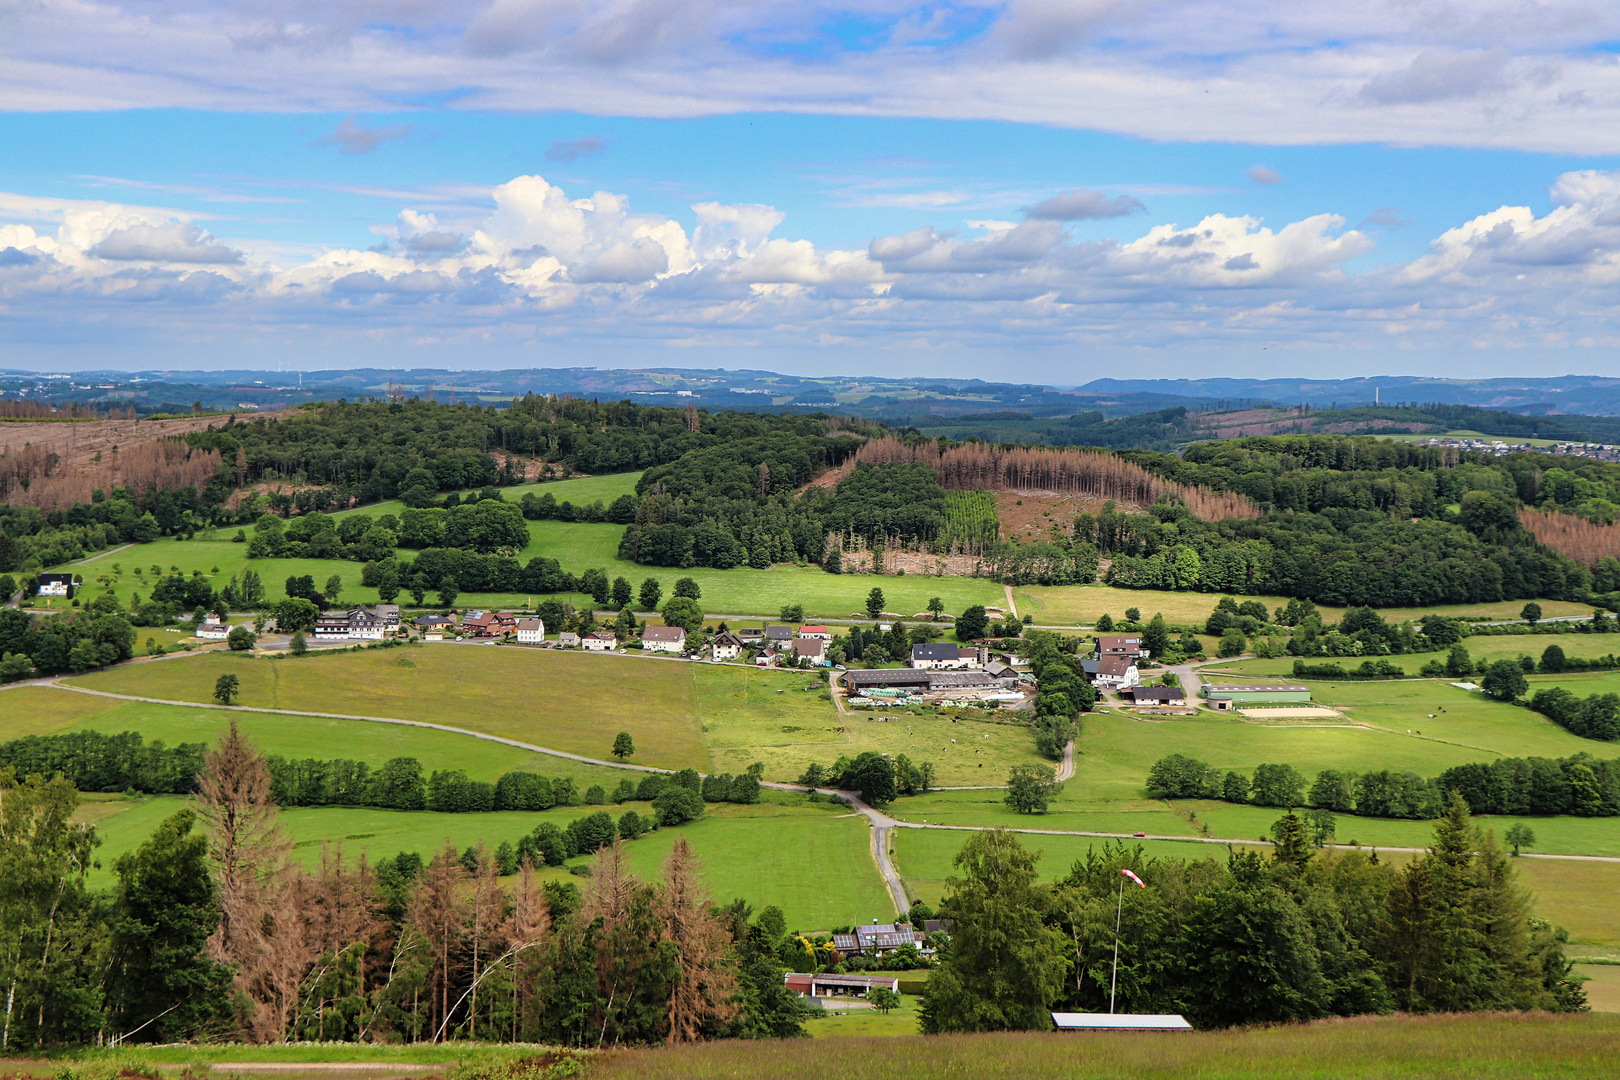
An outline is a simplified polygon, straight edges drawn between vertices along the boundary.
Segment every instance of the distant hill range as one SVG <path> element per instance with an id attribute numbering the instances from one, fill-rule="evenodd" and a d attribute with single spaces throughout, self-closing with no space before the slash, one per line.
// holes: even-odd
<path id="1" fill-rule="evenodd" d="M 1201 439 L 1285 433 L 1426 434 L 1465 429 L 1507 439 L 1537 438 L 1620 443 L 1620 378 L 1585 376 L 1459 380 L 1396 376 L 1332 380 L 1263 379 L 1097 380 L 1075 387 L 987 382 L 979 379 L 795 376 L 762 370 L 523 368 L 491 371 L 357 368 L 313 371 L 86 371 L 64 375 L 0 369 L 0 416 L 26 416 L 36 403 L 81 405 L 98 413 L 132 408 L 138 413 L 265 412 L 320 400 L 418 396 L 497 407 L 527 392 L 733 411 L 829 413 L 874 419 L 954 439 L 1171 450 Z"/>
<path id="2" fill-rule="evenodd" d="M 1330 380 L 1268 379 L 1129 380 L 1099 379 L 1074 389 L 1080 395 L 1122 395 L 1149 394 L 1183 398 L 1265 401 L 1284 406 L 1301 405 L 1346 408 L 1375 404 L 1392 405 L 1407 403 L 1468 405 L 1524 415 L 1620 416 L 1620 378 L 1572 375 L 1549 378 L 1509 378 L 1462 380 L 1393 376 Z"/>

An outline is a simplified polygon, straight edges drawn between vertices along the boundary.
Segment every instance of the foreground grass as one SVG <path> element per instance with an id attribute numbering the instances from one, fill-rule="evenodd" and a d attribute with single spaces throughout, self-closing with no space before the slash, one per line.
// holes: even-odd
<path id="1" fill-rule="evenodd" d="M 1031 1033 L 856 1039 L 840 1042 L 837 1075 L 848 1080 L 990 1078 L 1197 1077 L 1201 1080 L 1294 1080 L 1305 1077 L 1327 1080 L 1584 1077 L 1609 1074 L 1620 1051 L 1620 1016 L 1500 1015 L 1366 1018 L 1273 1028 L 1202 1033 Z M 591 1080 L 685 1080 L 698 1077 L 800 1080 L 825 1069 L 826 1045 L 813 1042 L 730 1042 L 612 1053 L 591 1068 Z"/>

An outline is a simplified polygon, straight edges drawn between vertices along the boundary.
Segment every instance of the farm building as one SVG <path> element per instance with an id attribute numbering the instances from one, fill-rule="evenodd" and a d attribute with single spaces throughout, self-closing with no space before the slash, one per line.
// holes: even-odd
<path id="1" fill-rule="evenodd" d="M 848 670 L 838 678 L 852 693 L 877 688 L 911 688 L 918 692 L 949 693 L 972 691 L 991 691 L 1016 689 L 1019 679 L 1015 676 L 999 678 L 983 670 L 950 671 L 907 669 Z"/>
<path id="2" fill-rule="evenodd" d="M 744 641 L 736 634 L 728 631 L 719 634 L 714 637 L 711 643 L 712 656 L 714 660 L 719 661 L 736 659 L 741 653 L 744 647 Z"/>
<path id="3" fill-rule="evenodd" d="M 1186 693 L 1180 687 L 1151 687 L 1135 686 L 1129 692 L 1137 706 L 1173 707 L 1186 705 Z"/>
<path id="4" fill-rule="evenodd" d="M 873 688 L 909 688 L 928 689 L 932 673 L 915 669 L 893 669 L 882 668 L 869 670 L 849 670 L 840 675 L 839 679 L 848 690 L 857 691 Z"/>
<path id="5" fill-rule="evenodd" d="M 516 630 L 517 624 L 517 616 L 503 612 L 479 612 L 463 618 L 461 625 L 463 633 L 481 637 L 497 637 Z"/>
<path id="6" fill-rule="evenodd" d="M 329 611 L 318 616 L 313 627 L 314 636 L 318 639 L 353 639 L 382 640 L 385 630 L 384 619 L 370 608 L 362 606 L 346 611 Z"/>
<path id="7" fill-rule="evenodd" d="M 196 628 L 194 636 L 201 640 L 227 640 L 231 627 L 216 616 L 211 615 L 206 617 L 203 623 Z"/>
<path id="8" fill-rule="evenodd" d="M 684 649 L 688 632 L 683 628 L 676 626 L 649 626 L 644 629 L 642 640 L 643 651 L 680 654 Z"/>
<path id="9" fill-rule="evenodd" d="M 1108 654 L 1095 659 L 1082 659 L 1082 668 L 1085 673 L 1099 689 L 1114 689 L 1121 690 L 1137 685 L 1139 681 L 1139 675 L 1134 660 L 1130 657 L 1119 654 Z"/>
<path id="10" fill-rule="evenodd" d="M 784 983 L 787 989 L 813 999 L 848 997 L 866 998 L 872 991 L 880 988 L 899 993 L 899 980 L 896 976 L 845 974 L 846 975 L 789 973 L 784 976 Z"/>
<path id="11" fill-rule="evenodd" d="M 963 648 L 947 643 L 924 643 L 912 645 L 910 661 L 911 668 L 924 670 L 943 669 L 964 669 L 980 667 L 979 650 L 973 647 Z"/>
<path id="12" fill-rule="evenodd" d="M 852 934 L 832 934 L 834 947 L 842 954 L 862 953 L 879 956 L 908 944 L 920 949 L 924 947 L 926 935 L 907 924 L 882 924 L 874 923 L 869 925 L 857 924 Z"/>
<path id="13" fill-rule="evenodd" d="M 1141 647 L 1141 638 L 1137 636 L 1113 635 L 1103 635 L 1098 638 L 1098 657 L 1113 655 L 1134 657 L 1144 657 L 1148 655 Z"/>
<path id="14" fill-rule="evenodd" d="M 820 638 L 805 638 L 801 637 L 795 639 L 792 643 L 791 651 L 795 662 L 807 659 L 816 666 L 829 666 L 830 662 L 827 658 L 827 641 Z"/>
<path id="15" fill-rule="evenodd" d="M 38 596 L 51 596 L 70 597 L 75 587 L 72 574 L 39 574 L 36 579 Z"/>
<path id="16" fill-rule="evenodd" d="M 1268 683 L 1264 684 L 1205 684 L 1202 693 L 1212 707 L 1223 710 L 1250 704 L 1307 703 L 1311 700 L 1309 687 L 1297 684 Z"/>

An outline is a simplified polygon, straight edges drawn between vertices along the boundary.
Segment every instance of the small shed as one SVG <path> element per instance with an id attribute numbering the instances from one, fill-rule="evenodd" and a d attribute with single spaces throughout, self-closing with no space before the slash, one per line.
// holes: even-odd
<path id="1" fill-rule="evenodd" d="M 1061 1031 L 1125 1030 L 1140 1031 L 1192 1031 L 1192 1026 L 1179 1014 L 1125 1014 L 1069 1013 L 1052 1012 L 1051 1016 L 1056 1030 Z"/>

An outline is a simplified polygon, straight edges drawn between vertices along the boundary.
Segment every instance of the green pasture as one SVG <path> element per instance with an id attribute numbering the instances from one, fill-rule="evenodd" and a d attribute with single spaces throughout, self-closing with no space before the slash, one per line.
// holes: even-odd
<path id="1" fill-rule="evenodd" d="M 1128 608 L 1138 608 L 1147 620 L 1157 611 L 1172 623 L 1203 623 L 1217 604 L 1221 594 L 1154 590 L 1134 590 L 1098 584 L 1065 586 L 1015 586 L 1013 592 L 1020 615 L 1033 614 L 1037 624 L 1068 625 L 1091 625 L 1104 612 L 1119 621 Z M 1517 600 L 1483 604 L 1445 605 L 1429 608 L 1388 608 L 1380 613 L 1394 623 L 1434 614 L 1457 617 L 1517 619 L 1524 602 Z M 1545 617 L 1591 614 L 1591 607 L 1564 601 L 1539 600 Z M 1237 595 L 1238 601 L 1259 600 L 1273 610 L 1288 603 L 1287 597 Z M 1343 616 L 1343 609 L 1318 605 L 1324 621 L 1336 622 Z"/>
<path id="2" fill-rule="evenodd" d="M 892 816 L 910 823 L 963 826 L 1045 829 L 1066 831 L 1180 836 L 1195 837 L 1198 831 L 1164 801 L 1149 799 L 1138 790 L 1136 799 L 1109 800 L 1088 792 L 1088 784 L 1071 780 L 1045 813 L 1021 814 L 1004 805 L 1004 789 L 941 791 L 900 799 L 889 809 Z"/>
<path id="3" fill-rule="evenodd" d="M 876 918 L 890 922 L 895 911 L 870 852 L 870 829 L 863 816 L 823 803 L 808 806 L 802 796 L 774 795 L 753 807 L 711 803 L 702 819 L 673 829 L 659 830 L 627 845 L 632 869 L 642 877 L 654 878 L 676 837 L 686 836 L 703 865 L 705 879 L 715 900 L 724 903 L 741 896 L 757 909 L 773 904 L 783 909 L 790 930 L 815 931 Z"/>
<path id="4" fill-rule="evenodd" d="M 1537 840 L 1529 852 L 1549 854 L 1573 854 L 1620 857 L 1620 818 L 1483 816 L 1476 819 L 1478 825 L 1495 831 L 1499 839 L 1512 824 L 1522 821 L 1533 829 Z M 1176 801 L 1176 810 L 1192 814 L 1197 823 L 1207 827 L 1213 837 L 1250 839 L 1269 835 L 1271 824 L 1285 813 L 1283 809 L 1200 800 Z M 1336 840 L 1343 845 L 1358 843 L 1362 847 L 1426 847 L 1432 839 L 1433 822 L 1361 817 L 1349 813 L 1336 815 Z"/>
<path id="5" fill-rule="evenodd" d="M 806 1023 L 805 1028 L 813 1039 L 860 1037 L 890 1037 L 915 1035 L 918 1031 L 920 1001 L 913 996 L 903 996 L 901 1006 L 885 1014 L 870 1008 L 847 1008 L 841 1011 L 836 1004 L 826 1008 L 825 1014 Z"/>
<path id="6" fill-rule="evenodd" d="M 907 616 L 926 611 L 929 599 L 939 596 L 950 614 L 976 604 L 1005 606 L 1004 588 L 986 579 L 946 576 L 828 574 L 818 566 L 780 564 L 764 569 L 730 569 L 649 567 L 616 558 L 623 527 L 611 524 L 549 521 L 528 521 L 531 542 L 518 556 L 521 562 L 541 556 L 554 558 L 575 575 L 592 568 L 604 569 L 610 578 L 624 577 L 637 587 L 647 577 L 659 578 L 668 599 L 678 578 L 692 576 L 702 591 L 700 605 L 707 613 L 775 616 L 783 605 L 802 604 L 808 617 L 845 618 L 858 614 L 864 619 L 866 596 L 875 585 L 885 591 L 886 609 Z M 85 577 L 88 598 L 110 588 L 127 607 L 135 593 L 148 597 L 155 580 L 150 568 L 157 564 L 165 576 L 176 567 L 188 577 L 198 570 L 218 590 L 248 567 L 260 575 L 269 601 L 282 600 L 287 577 L 309 575 L 320 590 L 333 573 L 344 582 L 338 599 L 342 604 L 378 603 L 377 589 L 360 585 L 363 564 L 349 560 L 291 559 L 247 559 L 247 545 L 230 542 L 228 530 L 220 530 L 221 539 L 164 539 L 96 556 L 67 567 Z M 585 594 L 463 593 L 457 597 L 457 607 L 515 608 L 551 598 L 583 608 L 594 604 Z M 415 558 L 414 550 L 401 548 L 396 552 L 401 561 Z M 424 597 L 425 607 L 437 604 L 435 592 Z M 372 512 L 372 507 L 349 512 Z"/>
<path id="7" fill-rule="evenodd" d="M 1045 815 L 1019 816 L 1001 806 L 999 792 L 940 792 L 900 801 L 895 809 L 903 818 L 944 823 L 1009 826 L 1023 820 L 1029 827 L 1170 834 L 1194 831 L 1162 802 L 1147 799 L 1144 784 L 1150 766 L 1173 752 L 1203 760 L 1216 769 L 1250 775 L 1260 763 L 1287 763 L 1309 778 L 1327 768 L 1360 772 L 1382 769 L 1410 770 L 1428 778 L 1456 765 L 1511 756 L 1565 757 L 1584 750 L 1602 755 L 1609 747 L 1579 739 L 1534 713 L 1432 681 L 1316 684 L 1317 698 L 1345 709 L 1345 720 L 1250 721 L 1231 714 L 1202 713 L 1197 716 L 1138 718 L 1116 710 L 1082 715 L 1074 773 Z M 1566 851 L 1585 852 L 1588 846 L 1620 842 L 1620 819 L 1611 826 L 1582 822 L 1560 840 Z M 1217 835 L 1256 835 L 1263 830 L 1247 828 Z M 1005 771 L 983 782 L 1005 783 Z"/>
<path id="8" fill-rule="evenodd" d="M 0 692 L 0 742 L 32 735 L 47 734 L 76 724 L 83 720 L 103 713 L 117 703 L 87 695 L 68 693 L 39 685 L 13 685 Z"/>
<path id="9" fill-rule="evenodd" d="M 440 644 L 407 648 L 349 651 L 272 659 L 217 652 L 155 663 L 120 666 L 72 680 L 90 689 L 170 700 L 210 702 L 217 676 L 229 672 L 240 678 L 240 706 L 420 720 L 497 735 L 589 757 L 607 758 L 617 731 L 629 731 L 637 746 L 633 763 L 666 768 L 709 768 L 709 758 L 694 716 L 694 665 L 637 656 L 599 655 L 548 650 Z"/>
<path id="10" fill-rule="evenodd" d="M 1462 642 L 1473 660 L 1518 659 L 1525 655 L 1538 662 L 1544 650 L 1551 645 L 1557 644 L 1569 658 L 1592 659 L 1620 653 L 1620 634 L 1586 634 L 1524 635 L 1473 635 Z M 1200 668 L 1200 674 L 1205 677 L 1238 676 L 1291 677 L 1296 657 L 1287 656 L 1271 659 L 1256 658 Z M 1416 677 L 1424 664 L 1435 660 L 1446 661 L 1449 649 L 1386 657 L 1389 661 L 1405 670 L 1409 677 Z M 1358 667 L 1366 657 L 1353 656 L 1305 658 L 1307 664 L 1337 663 L 1348 671 Z"/>
<path id="11" fill-rule="evenodd" d="M 1021 713 L 992 711 L 983 719 L 957 721 L 942 715 L 913 716 L 902 711 L 839 713 L 829 699 L 820 673 L 756 669 L 750 666 L 698 664 L 643 656 L 600 655 L 507 647 L 436 644 L 408 648 L 348 651 L 273 659 L 218 652 L 109 669 L 70 680 L 85 688 L 165 700 L 210 703 L 217 676 L 230 671 L 239 677 L 241 706 L 418 720 L 484 732 L 585 756 L 607 758 L 615 733 L 628 730 L 638 746 L 632 764 L 736 772 L 761 761 L 768 780 L 795 780 L 812 761 L 825 764 L 870 750 L 933 762 L 941 785 L 1001 784 L 1011 765 L 1038 761 Z M 390 748 L 441 735 L 452 742 L 460 736 L 385 725 L 258 715 L 271 730 L 319 732 L 319 725 L 347 725 L 374 750 L 366 759 L 397 756 Z M 465 755 L 489 755 L 479 760 L 532 760 L 536 755 L 468 739 Z M 175 721 L 190 731 L 224 723 L 222 712 L 196 710 L 208 718 Z M 561 764 L 540 770 L 564 775 Z"/>
<path id="12" fill-rule="evenodd" d="M 1574 972 L 1586 980 L 1583 986 L 1591 1009 L 1598 1013 L 1620 1013 L 1620 965 L 1580 965 Z"/>
<path id="13" fill-rule="evenodd" d="M 766 764 L 766 779 L 793 781 L 813 762 L 829 765 L 840 756 L 854 756 L 867 751 L 906 755 L 916 764 L 931 760 L 936 769 L 935 782 L 942 785 L 1002 783 L 1011 765 L 1039 761 L 1029 729 L 1014 718 L 1028 714 L 991 712 L 982 720 L 955 720 L 932 711 L 918 717 L 899 709 L 839 712 L 823 696 L 827 686 L 818 674 L 784 674 L 742 667 L 702 665 L 697 670 L 699 716 L 716 770 L 737 772 L 756 761 Z"/>
<path id="14" fill-rule="evenodd" d="M 518 503 L 525 494 L 533 493 L 537 498 L 549 491 L 558 502 L 570 502 L 577 507 L 584 507 L 598 500 L 608 504 L 623 494 L 633 494 L 642 472 L 632 472 L 578 477 L 499 489 L 504 501 Z M 397 499 L 332 513 L 333 518 L 362 513 L 376 517 L 385 514 L 399 515 L 407 507 Z"/>
<path id="15" fill-rule="evenodd" d="M 970 834 L 961 831 L 900 829 L 893 831 L 891 845 L 895 862 L 910 895 L 936 906 L 944 894 L 946 879 L 960 876 L 961 871 L 952 864 Z M 1026 849 L 1039 854 L 1038 870 L 1042 879 L 1050 881 L 1067 876 L 1074 864 L 1094 848 L 1100 853 L 1106 844 L 1124 844 L 1129 851 L 1140 847 L 1148 858 L 1197 860 L 1207 858 L 1225 861 L 1228 847 L 1217 844 L 1153 840 L 1109 840 L 1087 837 L 1022 834 L 1017 838 Z"/>
<path id="16" fill-rule="evenodd" d="M 703 879 L 718 902 L 743 896 L 757 909 L 773 904 L 783 909 L 791 928 L 809 931 L 878 917 L 888 919 L 894 914 L 869 851 L 869 827 L 863 818 L 826 804 L 808 805 L 802 797 L 790 796 L 752 806 L 710 805 L 702 819 L 676 828 L 656 831 L 626 845 L 632 869 L 642 877 L 655 878 L 675 839 L 686 837 L 703 865 Z M 538 813 L 511 812 L 456 814 L 333 807 L 283 809 L 278 818 L 300 861 L 313 868 L 328 845 L 340 848 L 347 859 L 365 856 L 373 861 L 412 850 L 429 859 L 449 842 L 458 852 L 481 843 L 492 850 L 503 841 L 515 842 L 544 820 L 563 826 L 578 817 L 604 809 L 616 818 L 630 808 L 649 815 L 649 804 L 634 802 L 622 805 L 565 807 Z M 96 855 L 101 867 L 91 875 L 95 886 L 110 884 L 114 859 L 145 841 L 160 822 L 190 802 L 183 796 L 139 797 L 108 796 L 88 799 L 79 818 L 94 823 L 103 842 Z M 547 870 L 546 875 L 564 877 L 586 888 L 589 879 L 571 877 L 565 870 Z"/>
<path id="17" fill-rule="evenodd" d="M 136 730 L 149 742 L 159 739 L 170 747 L 183 742 L 212 744 L 226 730 L 233 715 L 243 733 L 265 754 L 290 758 L 349 758 L 376 767 L 395 757 L 415 757 L 426 771 L 460 769 L 474 779 L 492 782 L 505 772 L 517 770 L 537 772 L 554 777 L 572 777 L 582 790 L 597 783 L 611 791 L 628 772 L 527 751 L 466 735 L 402 725 L 192 708 L 91 697 L 57 691 L 47 691 L 100 704 L 107 708 L 70 726 L 65 730 L 92 730 L 111 734 Z M 0 721 L 0 739 L 12 737 L 10 719 Z"/>

